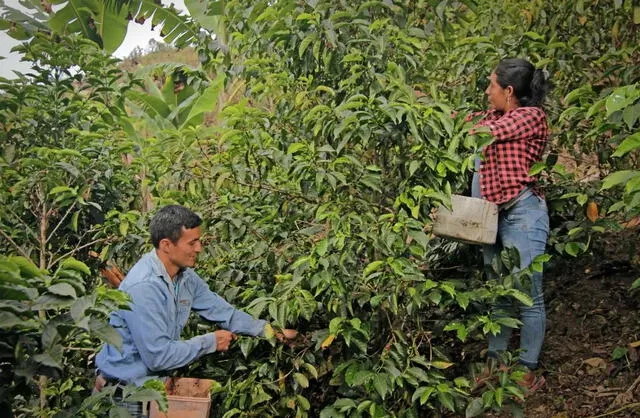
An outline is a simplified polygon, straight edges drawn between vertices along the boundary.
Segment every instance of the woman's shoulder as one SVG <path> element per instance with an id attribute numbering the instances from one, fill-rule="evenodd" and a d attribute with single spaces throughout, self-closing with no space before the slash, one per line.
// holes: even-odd
<path id="1" fill-rule="evenodd" d="M 506 115 L 510 114 L 515 115 L 530 115 L 531 117 L 546 118 L 546 114 L 544 110 L 540 107 L 528 106 L 521 106 L 510 111 L 505 114 Z"/>

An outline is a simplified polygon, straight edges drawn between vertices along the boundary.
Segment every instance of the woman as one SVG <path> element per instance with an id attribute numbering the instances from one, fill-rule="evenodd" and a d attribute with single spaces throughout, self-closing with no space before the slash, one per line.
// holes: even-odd
<path id="1" fill-rule="evenodd" d="M 527 268 L 535 257 L 544 253 L 549 231 L 549 222 L 546 204 L 543 195 L 537 187 L 535 178 L 529 175 L 530 168 L 540 160 L 548 139 L 548 127 L 545 113 L 541 106 L 549 85 L 542 72 L 524 59 L 503 59 L 489 78 L 490 82 L 486 92 L 490 106 L 476 126 L 488 127 L 495 140 L 483 150 L 483 160 L 477 159 L 472 186 L 472 196 L 489 200 L 500 206 L 497 244 L 482 246 L 485 266 L 506 247 L 515 247 L 519 251 L 521 268 Z M 533 300 L 533 305 L 529 307 L 520 304 L 520 363 L 528 369 L 523 384 L 528 390 L 535 390 L 545 382 L 543 377 L 536 377 L 535 373 L 544 337 L 546 320 L 542 286 L 542 272 L 534 272 L 531 281 L 531 289 L 527 290 Z M 503 325 L 500 333 L 489 337 L 489 358 L 495 358 L 507 349 L 512 329 Z M 512 313 L 513 305 L 511 300 L 498 302 L 493 310 L 499 315 Z"/>

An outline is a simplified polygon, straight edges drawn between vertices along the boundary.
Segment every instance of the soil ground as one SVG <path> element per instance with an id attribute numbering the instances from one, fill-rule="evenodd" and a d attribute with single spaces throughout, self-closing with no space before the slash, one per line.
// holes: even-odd
<path id="1" fill-rule="evenodd" d="M 630 288 L 634 280 L 640 277 L 640 230 L 636 229 L 599 237 L 592 257 L 556 262 L 545 274 L 545 294 L 548 322 L 541 363 L 541 373 L 546 377 L 546 385 L 526 398 L 524 415 L 528 418 L 620 417 L 640 417 L 640 288 L 631 293 Z"/>

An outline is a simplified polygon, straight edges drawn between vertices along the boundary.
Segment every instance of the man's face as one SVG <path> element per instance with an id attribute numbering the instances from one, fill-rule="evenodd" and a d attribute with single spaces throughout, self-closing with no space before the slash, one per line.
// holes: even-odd
<path id="1" fill-rule="evenodd" d="M 194 267 L 198 255 L 202 250 L 202 244 L 200 240 L 201 236 L 200 226 L 192 229 L 182 229 L 182 234 L 176 243 L 172 243 L 169 239 L 168 242 L 167 253 L 172 264 L 173 264 L 179 268 Z"/>

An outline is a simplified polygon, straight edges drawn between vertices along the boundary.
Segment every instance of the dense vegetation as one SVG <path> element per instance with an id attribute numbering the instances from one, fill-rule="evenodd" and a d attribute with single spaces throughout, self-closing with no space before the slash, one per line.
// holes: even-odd
<path id="1" fill-rule="evenodd" d="M 592 237 L 640 214 L 640 36 L 640 9 L 631 3 L 516 1 L 505 4 L 487 1 L 246 1 L 212 2 L 186 1 L 190 18 L 148 0 L 109 2 L 68 0 L 54 14 L 48 4 L 33 1 L 34 17 L 5 8 L 0 27 L 25 43 L 18 48 L 33 65 L 30 73 L 0 83 L 1 154 L 0 163 L 0 344 L 2 379 L 0 398 L 16 416 L 94 415 L 111 407 L 109 393 L 91 397 L 93 355 L 103 342 L 118 344 L 118 335 L 106 322 L 110 310 L 127 305 L 127 297 L 104 284 L 98 271 L 116 265 L 126 270 L 148 246 L 145 226 L 154 208 L 173 201 L 196 209 L 206 220 L 207 244 L 198 268 L 215 291 L 252 314 L 303 333 L 293 346 L 272 346 L 265 340 L 242 338 L 228 354 L 210 356 L 177 373 L 216 379 L 216 416 L 271 416 L 374 417 L 456 413 L 474 417 L 485 410 L 509 408 L 517 415 L 522 394 L 515 369 L 483 393 L 470 395 L 469 367 L 481 356 L 461 352 L 459 343 L 497 331 L 500 324 L 517 327 L 518 320 L 494 317 L 488 306 L 498 296 L 509 296 L 528 304 L 530 298 L 513 287 L 529 273 L 503 274 L 498 281 L 485 281 L 475 248 L 434 238 L 430 233 L 432 208 L 467 190 L 473 158 L 490 136 L 470 133 L 465 111 L 482 109 L 486 78 L 501 57 L 524 56 L 549 74 L 556 85 L 547 107 L 554 138 L 545 161 L 533 168 L 541 175 L 552 212 L 550 253 L 530 267 L 538 270 L 549 257 L 576 257 L 588 252 Z M 168 41 L 196 49 L 200 65 L 169 63 L 143 66 L 130 73 L 108 55 L 122 42 L 128 20 L 161 22 Z M 154 383 L 131 392 L 130 399 L 164 399 Z M 211 326 L 192 318 L 186 334 L 207 332 Z M 495 270 L 508 272 L 514 256 L 506 253 Z M 127 414 L 113 407 L 111 415 Z"/>

